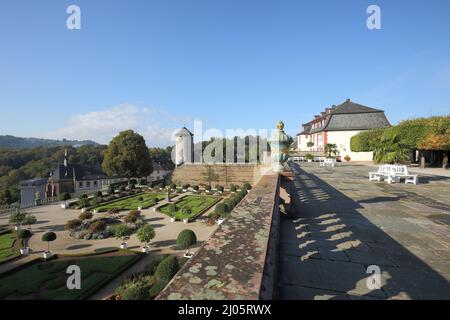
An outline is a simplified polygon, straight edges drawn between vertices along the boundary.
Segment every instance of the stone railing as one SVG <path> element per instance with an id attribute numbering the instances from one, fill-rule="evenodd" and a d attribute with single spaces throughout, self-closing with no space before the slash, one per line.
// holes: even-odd
<path id="1" fill-rule="evenodd" d="M 273 295 L 279 225 L 279 199 L 280 175 L 271 173 L 271 175 L 265 175 L 213 234 L 199 249 L 196 253 L 183 267 L 156 299 L 162 300 L 195 299 L 223 299 L 227 300 L 236 299 L 254 300 L 259 299 L 271 299 Z"/>

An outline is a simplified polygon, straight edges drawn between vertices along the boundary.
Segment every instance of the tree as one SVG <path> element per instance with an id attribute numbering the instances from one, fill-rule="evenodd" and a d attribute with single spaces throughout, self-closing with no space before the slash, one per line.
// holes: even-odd
<path id="1" fill-rule="evenodd" d="M 374 148 L 374 159 L 376 163 L 398 163 L 409 159 L 411 147 L 407 145 L 401 140 L 397 134 L 383 134 L 375 145 Z"/>
<path id="2" fill-rule="evenodd" d="M 219 175 L 216 174 L 212 166 L 207 165 L 206 167 L 206 171 L 203 174 L 204 179 L 208 182 L 209 187 L 213 186 L 212 185 L 212 182 L 218 181 L 219 179 Z"/>
<path id="3" fill-rule="evenodd" d="M 42 237 L 42 241 L 47 242 L 48 246 L 48 248 L 47 252 L 51 251 L 50 250 L 49 247 L 49 243 L 55 240 L 56 240 L 57 237 L 55 233 L 53 232 L 49 232 L 45 233 Z"/>
<path id="4" fill-rule="evenodd" d="M 331 157 L 331 154 L 336 155 L 338 151 L 337 146 L 336 144 L 327 143 L 324 148 L 324 153 L 328 156 L 326 157 Z"/>
<path id="5" fill-rule="evenodd" d="M 314 145 L 315 144 L 311 141 L 310 140 L 307 144 L 307 146 L 310 150 Z"/>
<path id="6" fill-rule="evenodd" d="M 19 226 L 22 224 L 26 217 L 26 215 L 25 213 L 18 210 L 11 214 L 9 222 L 14 225 Z"/>
<path id="7" fill-rule="evenodd" d="M 22 222 L 23 225 L 28 225 L 29 227 L 29 229 L 31 229 L 31 225 L 35 224 L 37 221 L 36 217 L 32 215 L 26 215 Z"/>
<path id="8" fill-rule="evenodd" d="M 132 229 L 129 225 L 125 224 L 119 224 L 115 229 L 115 235 L 116 239 L 120 239 L 123 241 L 124 241 L 128 240 L 132 233 Z"/>
<path id="9" fill-rule="evenodd" d="M 145 246 L 148 247 L 148 245 L 155 236 L 155 230 L 149 225 L 145 225 L 138 229 L 137 233 L 137 237 L 140 242 L 145 243 Z"/>
<path id="10" fill-rule="evenodd" d="M 112 140 L 105 154 L 102 166 L 103 170 L 109 175 L 114 176 L 120 176 L 128 178 L 128 184 L 130 184 L 130 179 L 133 177 L 141 177 L 148 176 L 153 170 L 151 157 L 143 137 L 131 130 L 127 130 L 122 132 Z"/>
<path id="11" fill-rule="evenodd" d="M 191 214 L 192 213 L 192 209 L 190 207 L 186 206 L 184 207 L 183 207 L 181 211 L 184 217 L 184 218 L 188 218 Z"/>

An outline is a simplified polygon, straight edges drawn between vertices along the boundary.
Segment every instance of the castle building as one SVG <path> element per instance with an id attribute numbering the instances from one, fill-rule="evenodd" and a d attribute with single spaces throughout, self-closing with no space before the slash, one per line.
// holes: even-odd
<path id="1" fill-rule="evenodd" d="M 175 165 L 178 166 L 188 163 L 193 163 L 194 159 L 194 148 L 193 135 L 186 127 L 182 127 L 175 135 L 176 139 L 176 143 L 174 151 L 175 153 Z"/>
<path id="2" fill-rule="evenodd" d="M 390 124 L 383 110 L 376 109 L 359 104 L 348 99 L 343 103 L 326 109 L 307 123 L 302 125 L 302 131 L 297 135 L 296 150 L 304 154 L 311 153 L 314 155 L 323 155 L 325 145 L 329 143 L 337 145 L 338 155 L 343 158 L 347 156 L 353 161 L 372 161 L 373 157 L 373 152 L 352 152 L 350 148 L 350 141 L 353 136 L 363 131 L 379 128 L 389 127 Z"/>

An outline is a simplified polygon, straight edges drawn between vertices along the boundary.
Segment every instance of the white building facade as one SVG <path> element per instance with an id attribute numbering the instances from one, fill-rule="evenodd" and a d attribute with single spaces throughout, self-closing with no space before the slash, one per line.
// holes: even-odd
<path id="1" fill-rule="evenodd" d="M 302 131 L 297 136 L 297 151 L 302 152 L 321 153 L 322 155 L 326 144 L 336 144 L 338 153 L 336 154 L 343 159 L 348 156 L 351 161 L 373 161 L 373 152 L 351 152 L 350 143 L 352 137 L 360 132 L 372 129 L 388 127 L 390 124 L 385 115 L 383 110 L 376 109 L 355 103 L 348 99 L 343 103 L 326 109 L 309 122 L 302 125 Z"/>

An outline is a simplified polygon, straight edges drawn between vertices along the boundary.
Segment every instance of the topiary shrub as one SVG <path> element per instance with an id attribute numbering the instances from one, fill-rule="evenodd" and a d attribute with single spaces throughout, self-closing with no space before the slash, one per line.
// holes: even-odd
<path id="1" fill-rule="evenodd" d="M 178 269 L 178 264 L 177 260 L 175 256 L 169 256 L 164 259 L 158 266 L 156 270 L 155 275 L 159 281 L 168 281 L 177 273 Z"/>
<path id="2" fill-rule="evenodd" d="M 228 209 L 227 205 L 224 203 L 221 203 L 217 204 L 214 210 L 218 215 L 222 216 L 228 213 L 229 212 Z"/>
<path id="3" fill-rule="evenodd" d="M 129 212 L 128 215 L 128 216 L 132 216 L 137 218 L 138 217 L 142 214 L 141 213 L 139 210 L 133 210 Z"/>
<path id="4" fill-rule="evenodd" d="M 232 192 L 236 192 L 237 190 L 237 186 L 235 185 L 231 185 L 230 190 Z"/>
<path id="5" fill-rule="evenodd" d="M 193 188 L 193 190 L 198 191 L 199 190 L 199 186 L 198 185 L 194 185 Z"/>
<path id="6" fill-rule="evenodd" d="M 47 242 L 48 244 L 48 248 L 47 252 L 50 251 L 49 245 L 52 241 L 56 240 L 57 237 L 55 233 L 53 232 L 49 232 L 45 233 L 42 237 L 42 241 Z"/>
<path id="7" fill-rule="evenodd" d="M 79 216 L 79 220 L 83 220 L 81 221 L 91 219 L 93 216 L 94 215 L 90 212 L 83 212 L 85 213 L 81 213 Z"/>
<path id="8" fill-rule="evenodd" d="M 142 202 L 144 200 L 143 196 L 138 196 L 137 199 L 138 201 Z"/>
<path id="9" fill-rule="evenodd" d="M 132 216 L 128 215 L 124 218 L 124 222 L 129 223 L 131 224 L 136 222 L 137 221 L 137 217 L 136 216 Z"/>
<path id="10" fill-rule="evenodd" d="M 83 194 L 79 196 L 79 200 L 83 199 L 87 199 L 88 198 L 87 194 Z"/>
<path id="11" fill-rule="evenodd" d="M 105 230 L 107 226 L 105 222 L 101 221 L 94 221 L 89 227 L 89 232 L 92 233 L 97 233 L 101 232 Z"/>
<path id="12" fill-rule="evenodd" d="M 31 231 L 27 229 L 22 229 L 17 232 L 17 236 L 19 239 L 23 239 L 24 240 L 29 239 L 32 235 Z"/>
<path id="13" fill-rule="evenodd" d="M 125 185 L 124 187 L 123 185 L 119 187 L 119 192 L 121 192 L 121 193 L 125 191 L 126 190 Z"/>
<path id="14" fill-rule="evenodd" d="M 80 198 L 78 202 L 78 206 L 81 208 L 85 208 L 89 206 L 89 203 L 90 205 L 88 198 L 87 200 L 87 196 L 86 198 Z"/>
<path id="15" fill-rule="evenodd" d="M 181 231 L 178 236 L 177 238 L 176 245 L 178 249 L 187 249 L 197 243 L 197 239 L 196 235 L 192 230 L 186 229 L 182 231 Z"/>
<path id="16" fill-rule="evenodd" d="M 220 185 L 217 185 L 216 188 L 218 191 L 223 192 L 224 191 L 224 187 Z"/>
<path id="17" fill-rule="evenodd" d="M 246 190 L 251 190 L 252 188 L 253 187 L 249 184 L 251 183 L 245 182 L 243 185 L 243 189 Z"/>
<path id="18" fill-rule="evenodd" d="M 71 199 L 71 195 L 68 193 L 61 193 L 58 198 L 61 201 L 66 201 L 70 199 Z"/>
<path id="19" fill-rule="evenodd" d="M 212 190 L 211 189 L 211 186 L 207 185 L 206 187 L 205 185 L 205 190 L 208 191 Z"/>
<path id="20" fill-rule="evenodd" d="M 78 219 L 68 220 L 64 227 L 65 230 L 69 230 L 77 228 L 77 227 L 81 226 L 82 222 L 82 221 Z"/>

